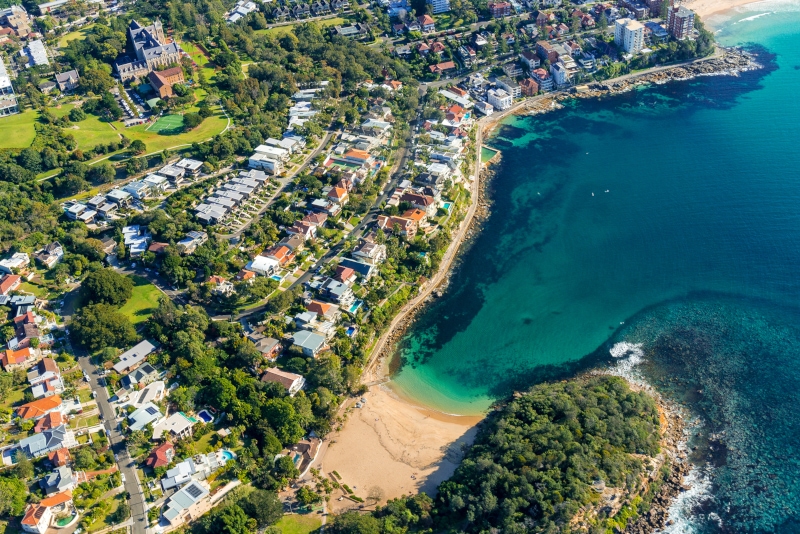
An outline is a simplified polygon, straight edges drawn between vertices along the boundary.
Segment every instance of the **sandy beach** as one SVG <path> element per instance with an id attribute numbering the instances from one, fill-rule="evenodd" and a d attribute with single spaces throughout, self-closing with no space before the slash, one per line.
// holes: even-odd
<path id="1" fill-rule="evenodd" d="M 757 3 L 752 0 L 688 0 L 682 4 L 688 8 L 693 10 L 698 15 L 704 19 L 713 14 L 717 14 L 730 9 L 748 4 Z"/>
<path id="2" fill-rule="evenodd" d="M 366 500 L 373 488 L 380 488 L 385 500 L 423 491 L 434 497 L 437 486 L 452 475 L 461 458 L 463 445 L 471 444 L 476 434 L 480 417 L 450 416 L 415 406 L 400 398 L 385 386 L 376 385 L 364 397 L 368 400 L 362 409 L 355 408 L 353 403 L 348 403 L 348 418 L 343 430 L 330 436 L 331 442 L 325 453 L 323 466 L 326 473 L 337 472 L 341 477 L 342 482 L 350 486 L 356 494 Z M 340 501 L 332 499 L 327 507 L 334 513 L 358 505 L 347 499 Z"/>

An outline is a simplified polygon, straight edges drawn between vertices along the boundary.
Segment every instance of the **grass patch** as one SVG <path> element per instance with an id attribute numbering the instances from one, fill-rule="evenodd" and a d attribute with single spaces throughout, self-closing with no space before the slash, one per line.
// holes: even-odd
<path id="1" fill-rule="evenodd" d="M 134 286 L 131 297 L 125 305 L 121 307 L 119 311 L 129 317 L 133 324 L 137 324 L 147 320 L 157 308 L 159 299 L 161 295 L 161 291 L 146 279 L 146 278 L 139 276 L 133 276 Z"/>
<path id="2" fill-rule="evenodd" d="M 195 442 L 194 446 L 196 453 L 200 454 L 204 454 L 213 451 L 214 449 L 211 443 L 214 438 L 217 434 L 213 431 L 209 431 L 198 440 Z"/>
<path id="3" fill-rule="evenodd" d="M 10 390 L 0 401 L 0 408 L 11 409 L 11 407 L 23 400 L 24 396 L 24 392 L 26 391 L 28 384 L 26 384 L 15 387 Z"/>
<path id="4" fill-rule="evenodd" d="M 58 43 L 58 47 L 61 48 L 66 47 L 69 41 L 76 40 L 82 40 L 86 39 L 89 33 L 92 29 L 94 25 L 88 25 L 78 30 L 70 32 L 66 34 L 59 38 Z"/>
<path id="5" fill-rule="evenodd" d="M 285 25 L 261 30 L 256 30 L 254 33 L 258 34 L 271 35 L 278 37 L 292 33 L 295 24 L 289 24 Z M 348 19 L 340 17 L 333 17 L 333 18 L 315 21 L 311 22 L 316 25 L 321 29 L 337 25 L 345 24 L 349 22 Z"/>
<path id="6" fill-rule="evenodd" d="M 0 149 L 9 148 L 25 148 L 30 146 L 34 140 L 35 134 L 34 124 L 38 119 L 39 115 L 37 111 L 29 109 L 21 113 L 4 117 L 0 117 Z"/>
<path id="7" fill-rule="evenodd" d="M 77 390 L 77 395 L 81 403 L 86 403 L 92 400 L 93 398 L 91 389 L 81 389 Z"/>
<path id="8" fill-rule="evenodd" d="M 47 289 L 35 284 L 28 282 L 22 282 L 19 288 L 22 291 L 32 294 L 38 298 L 44 298 L 48 293 Z"/>
<path id="9" fill-rule="evenodd" d="M 316 515 L 306 514 L 308 515 L 293 514 L 283 516 L 279 522 L 274 526 L 278 527 L 283 534 L 309 534 L 319 530 L 322 523 L 320 518 Z"/>

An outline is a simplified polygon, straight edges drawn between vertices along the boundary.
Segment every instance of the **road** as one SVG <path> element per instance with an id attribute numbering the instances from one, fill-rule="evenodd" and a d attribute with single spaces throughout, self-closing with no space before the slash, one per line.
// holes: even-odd
<path id="1" fill-rule="evenodd" d="M 129 505 L 131 510 L 132 526 L 132 534 L 145 534 L 148 523 L 147 518 L 147 505 L 138 478 L 134 462 L 130 457 L 126 446 L 124 437 L 118 429 L 114 410 L 109 401 L 107 390 L 102 384 L 103 380 L 99 373 L 98 368 L 92 363 L 91 358 L 83 353 L 78 360 L 81 368 L 85 374 L 89 376 L 89 384 L 96 397 L 96 402 L 102 418 L 104 428 L 117 462 L 118 468 L 125 478 L 124 487 L 129 496 Z"/>

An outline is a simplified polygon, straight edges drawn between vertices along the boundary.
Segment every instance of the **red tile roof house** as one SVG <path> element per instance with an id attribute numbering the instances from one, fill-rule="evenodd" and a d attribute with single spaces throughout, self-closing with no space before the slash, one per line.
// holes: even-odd
<path id="1" fill-rule="evenodd" d="M 17 415 L 24 420 L 32 419 L 37 420 L 52 412 L 60 409 L 62 405 L 62 400 L 60 396 L 57 395 L 49 397 L 43 398 L 32 402 L 21 405 L 16 410 Z"/>
<path id="2" fill-rule="evenodd" d="M 424 211 L 429 218 L 435 216 L 437 209 L 436 202 L 434 198 L 430 196 L 407 192 L 400 197 L 400 202 L 407 202 L 413 207 Z"/>
<path id="3" fill-rule="evenodd" d="M 160 467 L 165 467 L 171 463 L 175 454 L 173 443 L 166 442 L 152 450 L 149 456 L 145 462 L 145 465 L 153 469 Z"/>
<path id="4" fill-rule="evenodd" d="M 12 291 L 16 290 L 21 284 L 22 279 L 21 276 L 14 274 L 10 274 L 4 276 L 0 282 L 0 294 L 4 295 L 8 295 Z"/>
<path id="5" fill-rule="evenodd" d="M 333 187 L 329 192 L 327 196 L 329 200 L 333 202 L 342 206 L 346 205 L 349 199 L 349 194 L 345 189 L 338 187 Z"/>
<path id="6" fill-rule="evenodd" d="M 62 448 L 48 453 L 48 458 L 51 463 L 56 467 L 64 466 L 70 461 L 71 457 L 68 449 Z"/>
<path id="7" fill-rule="evenodd" d="M 347 267 L 341 266 L 337 266 L 336 273 L 334 279 L 347 285 L 352 285 L 356 281 L 357 277 L 356 272 L 351 268 Z"/>
<path id="8" fill-rule="evenodd" d="M 456 69 L 456 64 L 452 61 L 447 61 L 438 64 L 429 66 L 429 69 L 432 73 L 439 74 L 452 70 Z"/>
<path id="9" fill-rule="evenodd" d="M 16 334 L 16 338 L 17 344 L 13 347 L 16 349 L 26 348 L 30 346 L 30 343 L 33 338 L 39 338 L 41 334 L 36 323 L 36 315 L 32 312 L 28 312 L 25 314 L 14 318 L 14 326 Z"/>
<path id="10" fill-rule="evenodd" d="M 423 32 L 425 33 L 436 32 L 435 26 L 435 22 L 433 18 L 429 15 L 426 14 L 418 17 L 417 18 Z"/>
<path id="11" fill-rule="evenodd" d="M 40 533 L 42 534 L 47 531 L 55 512 L 60 512 L 68 509 L 72 500 L 72 495 L 70 491 L 66 491 L 48 497 L 35 504 L 30 504 L 26 510 L 25 514 L 21 521 L 21 525 L 26 532 Z"/>
<path id="12" fill-rule="evenodd" d="M 22 349 L 16 350 L 6 349 L 0 356 L 0 362 L 6 372 L 11 371 L 18 368 L 25 367 L 32 363 L 37 357 L 38 352 L 27 347 Z"/>

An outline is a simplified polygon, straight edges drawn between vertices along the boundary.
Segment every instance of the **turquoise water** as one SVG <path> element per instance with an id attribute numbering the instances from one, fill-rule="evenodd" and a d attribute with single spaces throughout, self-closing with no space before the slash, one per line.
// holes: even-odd
<path id="1" fill-rule="evenodd" d="M 423 312 L 397 350 L 402 365 L 390 384 L 402 395 L 446 413 L 483 413 L 494 400 L 539 381 L 565 377 L 585 369 L 613 364 L 609 351 L 618 342 L 637 343 L 643 358 L 634 369 L 666 394 L 684 403 L 700 422 L 692 438 L 695 488 L 675 505 L 672 525 L 664 532 L 800 532 L 800 358 L 800 68 L 800 4 L 761 2 L 711 20 L 723 45 L 746 44 L 767 68 L 736 77 L 718 76 L 646 88 L 601 100 L 578 100 L 549 115 L 509 119 L 490 143 L 504 152 L 492 185 L 493 212 L 453 273 L 449 290 Z"/>
<path id="2" fill-rule="evenodd" d="M 648 88 L 613 97 L 570 102 L 565 109 L 535 117 L 511 118 L 489 143 L 504 152 L 492 185 L 493 211 L 483 230 L 465 254 L 446 295 L 424 312 L 401 345 L 403 365 L 391 384 L 399 393 L 446 413 L 482 413 L 494 399 L 562 370 L 562 364 L 579 360 L 602 345 L 630 317 L 649 306 L 700 291 L 715 291 L 791 305 L 800 304 L 800 172 L 800 105 L 796 96 L 800 81 L 800 13 L 789 11 L 753 18 L 771 9 L 759 9 L 723 22 L 718 37 L 723 44 L 756 43 L 767 69 L 734 77 L 709 77 Z"/>

